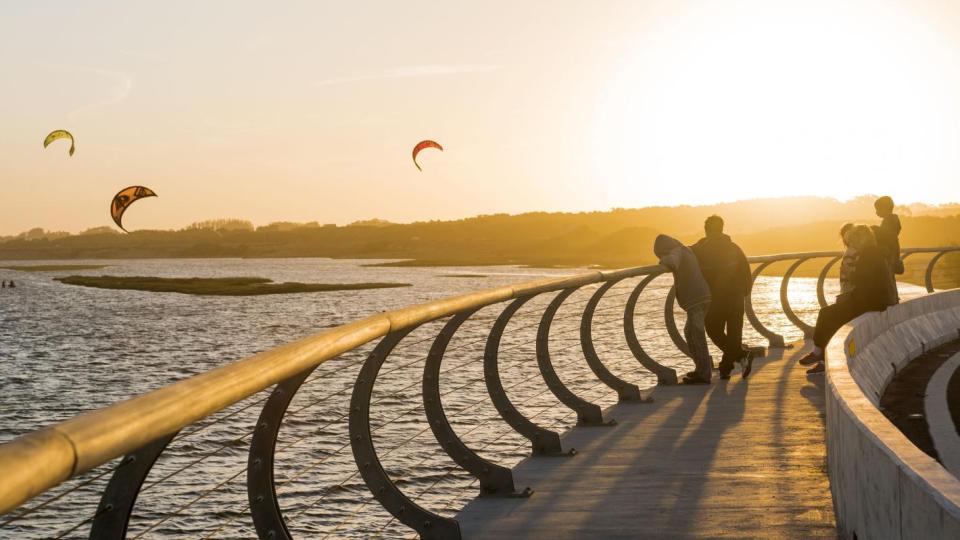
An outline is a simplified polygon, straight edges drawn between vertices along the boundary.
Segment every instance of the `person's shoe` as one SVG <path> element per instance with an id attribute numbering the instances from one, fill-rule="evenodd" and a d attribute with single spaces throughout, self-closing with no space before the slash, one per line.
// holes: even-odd
<path id="1" fill-rule="evenodd" d="M 695 371 L 692 371 L 685 373 L 683 377 L 684 378 L 696 377 L 697 376 L 697 372 Z"/>
<path id="2" fill-rule="evenodd" d="M 728 371 L 719 371 L 719 376 L 721 380 L 729 380 L 730 378 L 730 372 Z"/>
<path id="3" fill-rule="evenodd" d="M 805 366 L 812 365 L 819 363 L 823 361 L 823 356 L 815 354 L 814 352 L 810 352 L 799 360 L 798 363 Z"/>
<path id="4" fill-rule="evenodd" d="M 742 370 L 742 378 L 745 379 L 751 374 L 752 370 L 752 366 L 754 358 L 754 355 L 752 351 L 748 351 L 746 356 L 741 360 Z"/>
<path id="5" fill-rule="evenodd" d="M 694 373 L 693 376 L 686 376 L 681 380 L 681 384 L 688 385 L 699 385 L 710 384 L 710 381 L 702 378 L 698 375 Z"/>
<path id="6" fill-rule="evenodd" d="M 825 364 L 821 361 L 805 372 L 808 374 L 808 375 L 822 373 L 825 371 Z"/>

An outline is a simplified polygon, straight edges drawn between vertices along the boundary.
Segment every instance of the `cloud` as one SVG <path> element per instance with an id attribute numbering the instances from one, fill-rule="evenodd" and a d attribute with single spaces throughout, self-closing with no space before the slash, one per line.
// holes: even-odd
<path id="1" fill-rule="evenodd" d="M 100 76 L 107 80 L 110 84 L 107 94 L 103 99 L 82 106 L 68 113 L 68 118 L 73 119 L 78 116 L 96 109 L 120 103 L 127 99 L 131 93 L 133 88 L 133 81 L 132 77 L 124 73 L 117 72 L 95 68 L 76 66 L 71 66 L 72 69 L 95 74 Z"/>
<path id="2" fill-rule="evenodd" d="M 404 66 L 383 71 L 326 79 L 315 82 L 314 86 L 320 87 L 377 80 L 411 78 L 423 76 L 460 74 L 486 72 L 497 70 L 500 66 L 478 65 L 428 65 Z"/>
<path id="3" fill-rule="evenodd" d="M 131 76 L 125 73 L 104 69 L 86 66 L 44 63 L 37 63 L 36 65 L 46 68 L 59 70 L 92 74 L 104 79 L 108 84 L 106 95 L 101 99 L 81 106 L 67 113 L 68 118 L 73 119 L 82 114 L 100 108 L 120 103 L 128 98 L 133 88 L 133 80 Z"/>

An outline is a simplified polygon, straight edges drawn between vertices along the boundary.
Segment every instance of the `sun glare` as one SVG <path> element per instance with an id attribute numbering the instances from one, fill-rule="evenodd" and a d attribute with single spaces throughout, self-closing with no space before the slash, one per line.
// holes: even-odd
<path id="1" fill-rule="evenodd" d="M 925 183 L 924 197 L 956 199 L 955 180 L 958 170 L 957 100 L 960 95 L 957 73 L 956 45 L 907 7 L 831 3 L 829 14 L 807 9 L 794 12 L 760 3 L 740 12 L 704 6 L 701 10 L 667 14 L 644 30 L 644 40 L 625 54 L 600 101 L 594 133 L 597 178 L 615 205 L 688 204 L 759 197 L 810 194 L 847 198 L 865 193 L 889 193 L 902 200 L 918 200 L 913 182 Z"/>

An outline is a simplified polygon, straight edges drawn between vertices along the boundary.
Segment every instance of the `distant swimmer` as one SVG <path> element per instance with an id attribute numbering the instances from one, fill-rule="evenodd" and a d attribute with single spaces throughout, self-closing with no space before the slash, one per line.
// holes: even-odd
<path id="1" fill-rule="evenodd" d="M 9 283 L 8 287 L 11 288 L 15 288 L 15 285 L 13 280 L 10 280 Z"/>
<path id="2" fill-rule="evenodd" d="M 6 282 L 4 279 L 1 284 L 0 282 L 0 288 L 6 288 Z"/>

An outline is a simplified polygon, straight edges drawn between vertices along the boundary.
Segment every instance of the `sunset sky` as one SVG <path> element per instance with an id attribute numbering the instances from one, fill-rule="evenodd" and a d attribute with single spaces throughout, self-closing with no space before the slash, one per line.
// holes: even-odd
<path id="1" fill-rule="evenodd" d="M 376 217 L 396 221 L 455 218 L 495 212 L 605 210 L 610 208 L 703 203 L 782 195 L 826 195 L 843 199 L 866 193 L 889 193 L 902 202 L 960 201 L 960 4 L 953 2 L 807 1 L 576 1 L 406 1 L 200 2 L 5 2 L 0 10 L 0 235 L 36 227 L 71 231 L 111 224 L 107 207 L 115 191 L 132 184 L 149 185 L 160 197 L 138 203 L 125 217 L 127 228 L 179 228 L 201 219 L 235 217 L 261 224 L 279 220 L 341 223 Z M 72 159 L 63 140 L 44 151 L 41 140 L 52 129 L 69 129 L 78 140 Z M 422 173 L 410 161 L 411 146 L 428 137 L 446 148 L 421 154 Z"/>

